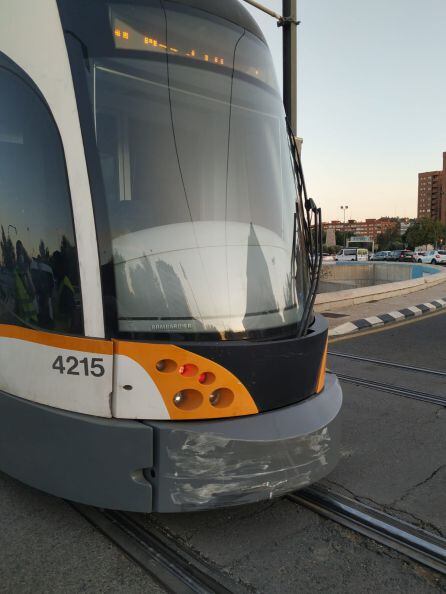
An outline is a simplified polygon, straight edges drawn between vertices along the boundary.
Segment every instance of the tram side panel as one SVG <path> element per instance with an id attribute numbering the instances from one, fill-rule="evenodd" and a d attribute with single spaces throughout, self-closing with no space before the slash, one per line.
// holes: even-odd
<path id="1" fill-rule="evenodd" d="M 0 68 L 14 73 L 17 78 L 36 92 L 43 101 L 60 137 L 69 186 L 76 237 L 85 332 L 87 336 L 104 338 L 104 329 L 99 262 L 90 186 L 74 88 L 63 29 L 56 0 L 0 0 Z M 35 156 L 44 148 L 35 148 Z M 16 234 L 11 227 L 9 232 Z"/>
<path id="2" fill-rule="evenodd" d="M 113 343 L 105 340 L 97 247 L 89 182 L 73 85 L 65 41 L 55 0 L 0 0 L 0 111 L 0 249 L 0 470 L 29 485 L 60 497 L 98 506 L 139 511 L 152 511 L 152 487 L 142 476 L 142 470 L 153 465 L 153 430 L 142 423 L 111 420 L 111 398 L 113 378 Z"/>

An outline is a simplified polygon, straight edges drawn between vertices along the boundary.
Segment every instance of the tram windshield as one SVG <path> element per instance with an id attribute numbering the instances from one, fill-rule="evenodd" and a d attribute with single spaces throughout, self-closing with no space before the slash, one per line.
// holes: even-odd
<path id="1" fill-rule="evenodd" d="M 108 16 L 114 51 L 89 57 L 90 86 L 96 138 L 105 195 L 114 278 L 119 335 L 137 336 L 216 336 L 223 339 L 273 337 L 296 333 L 308 288 L 304 249 L 298 242 L 300 266 L 293 265 L 294 221 L 296 186 L 282 100 L 278 91 L 271 55 L 264 41 L 232 22 L 181 3 L 149 0 L 142 3 L 108 3 Z"/>

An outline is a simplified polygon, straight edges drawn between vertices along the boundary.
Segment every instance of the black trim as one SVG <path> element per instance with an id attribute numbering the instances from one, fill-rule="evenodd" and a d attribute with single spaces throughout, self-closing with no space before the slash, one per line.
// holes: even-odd
<path id="1" fill-rule="evenodd" d="M 295 337 L 283 340 L 255 342 L 251 341 L 231 341 L 191 343 L 177 343 L 180 347 L 207 358 L 223 366 L 235 375 L 249 391 L 260 411 L 263 412 L 283 407 L 302 401 L 315 393 L 328 334 L 328 324 L 322 316 L 316 315 L 315 321 L 308 334 L 300 338 Z"/>
<path id="2" fill-rule="evenodd" d="M 71 215 L 71 221 L 74 234 L 74 245 L 76 253 L 76 259 L 78 278 L 81 296 L 81 317 L 80 324 L 82 333 L 80 335 L 72 333 L 71 336 L 85 336 L 84 314 L 82 294 L 82 279 L 80 273 L 79 257 L 77 243 L 77 232 L 73 209 L 70 180 L 68 175 L 67 162 L 64 145 L 57 122 L 47 101 L 37 85 L 29 75 L 16 63 L 0 50 L 0 68 L 15 76 L 29 88 L 36 95 L 43 105 L 47 112 L 54 126 L 60 145 L 63 157 L 66 183 L 68 191 L 69 203 L 69 207 Z M 38 329 L 39 331 L 52 332 L 51 330 L 44 329 L 23 324 L 13 324 L 23 327 L 28 327 L 31 329 Z M 60 333 L 55 330 L 54 333 Z"/>
<path id="3" fill-rule="evenodd" d="M 111 49 L 114 45 L 109 24 L 107 8 L 113 2 L 104 0 L 57 0 L 64 30 L 76 32 L 88 47 L 90 40 L 100 41 L 101 44 L 106 43 Z M 266 43 L 265 37 L 255 20 L 244 6 L 237 0 L 169 0 L 169 3 L 183 5 L 201 10 L 210 14 L 224 19 L 248 31 Z M 147 4 L 147 0 L 114 0 L 118 3 L 143 6 Z M 165 3 L 160 0 L 160 7 Z M 87 23 L 85 14 L 89 16 Z M 79 35 L 80 30 L 84 33 Z"/>

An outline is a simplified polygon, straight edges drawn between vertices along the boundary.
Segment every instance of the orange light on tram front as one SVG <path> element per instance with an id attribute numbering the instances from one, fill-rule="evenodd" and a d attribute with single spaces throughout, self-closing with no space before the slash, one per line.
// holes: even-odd
<path id="1" fill-rule="evenodd" d="M 117 37 L 121 37 L 121 30 L 117 28 L 116 28 L 114 32 L 115 36 Z"/>

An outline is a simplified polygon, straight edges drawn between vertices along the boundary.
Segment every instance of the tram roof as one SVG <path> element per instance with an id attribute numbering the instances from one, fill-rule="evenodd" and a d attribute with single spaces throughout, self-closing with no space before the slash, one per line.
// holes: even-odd
<path id="1" fill-rule="evenodd" d="M 225 19 L 242 27 L 262 40 L 266 40 L 261 30 L 256 21 L 240 0 L 170 0 L 171 2 L 196 8 Z M 94 22 L 98 26 L 98 19 L 92 16 L 97 14 L 98 9 L 105 7 L 105 0 L 56 0 L 62 9 L 62 13 L 64 28 L 72 29 L 76 30 L 76 23 L 84 23 L 83 15 L 90 13 Z M 119 0 L 123 4 L 132 4 L 144 6 L 146 0 Z"/>

